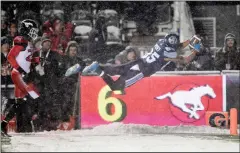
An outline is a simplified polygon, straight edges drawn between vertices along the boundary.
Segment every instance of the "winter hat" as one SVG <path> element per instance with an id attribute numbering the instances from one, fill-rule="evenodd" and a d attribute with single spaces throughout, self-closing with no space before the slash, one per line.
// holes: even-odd
<path id="1" fill-rule="evenodd" d="M 78 48 L 78 43 L 75 41 L 69 41 L 65 50 L 65 54 L 67 55 L 69 51 L 69 48 L 73 46 Z"/>
<path id="2" fill-rule="evenodd" d="M 136 57 L 140 57 L 140 53 L 138 49 L 138 48 L 132 46 L 128 46 L 125 48 L 126 54 L 126 55 L 130 52 L 134 52 L 136 56 Z"/>
<path id="3" fill-rule="evenodd" d="M 125 49 L 127 53 L 131 52 L 131 51 L 135 52 L 137 50 L 135 48 L 131 46 L 127 46 Z"/>
<path id="4" fill-rule="evenodd" d="M 68 42 L 67 45 L 68 46 L 72 45 L 73 44 L 79 45 L 78 44 L 76 41 L 72 40 Z"/>
<path id="5" fill-rule="evenodd" d="M 227 35 L 226 33 L 225 40 L 230 39 L 235 39 L 235 35 L 231 33 L 228 33 Z"/>
<path id="6" fill-rule="evenodd" d="M 226 46 L 227 39 L 233 39 L 234 41 L 234 46 L 236 46 L 236 39 L 234 34 L 230 33 L 229 33 L 225 35 L 224 45 Z"/>
<path id="7" fill-rule="evenodd" d="M 5 44 L 10 44 L 10 40 L 5 36 L 3 37 L 1 37 L 1 46 Z"/>
<path id="8" fill-rule="evenodd" d="M 50 41 L 52 43 L 51 39 L 49 37 L 45 36 L 41 38 L 41 42 L 42 40 L 41 45 L 46 41 Z"/>

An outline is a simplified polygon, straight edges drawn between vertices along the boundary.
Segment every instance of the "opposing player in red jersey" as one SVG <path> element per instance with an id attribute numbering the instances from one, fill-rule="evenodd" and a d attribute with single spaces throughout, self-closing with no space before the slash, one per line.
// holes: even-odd
<path id="1" fill-rule="evenodd" d="M 13 82 L 15 86 L 15 95 L 16 101 L 12 108 L 1 123 L 1 134 L 6 136 L 10 136 L 7 133 L 7 125 L 10 120 L 18 113 L 20 109 L 24 109 L 27 108 L 26 105 L 26 98 L 25 98 L 28 94 L 31 98 L 35 99 L 39 97 L 39 95 L 36 91 L 33 84 L 29 81 L 29 76 L 31 69 L 31 63 L 35 62 L 39 62 L 39 58 L 38 57 L 34 58 L 32 58 L 33 53 L 33 49 L 31 45 L 31 44 L 38 36 L 38 31 L 39 31 L 37 22 L 33 20 L 29 19 L 25 19 L 20 23 L 19 32 L 19 36 L 16 36 L 13 41 L 14 45 L 10 51 L 7 58 L 12 67 L 11 76 Z M 18 117 L 17 114 L 16 117 Z"/>

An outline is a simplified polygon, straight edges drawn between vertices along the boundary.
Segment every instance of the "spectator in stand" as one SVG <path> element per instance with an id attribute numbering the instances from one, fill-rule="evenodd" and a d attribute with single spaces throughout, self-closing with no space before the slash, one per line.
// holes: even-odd
<path id="1" fill-rule="evenodd" d="M 114 63 L 114 64 L 118 65 L 123 64 L 123 55 L 124 54 L 120 53 L 119 54 L 115 56 Z"/>
<path id="2" fill-rule="evenodd" d="M 13 39 L 18 35 L 17 30 L 17 23 L 14 19 L 13 21 L 10 21 L 8 27 L 8 32 L 7 36 L 10 42 L 10 49 L 12 47 L 13 43 Z"/>
<path id="3" fill-rule="evenodd" d="M 38 127 L 40 131 L 43 130 L 56 130 L 58 125 L 61 118 L 61 103 L 59 91 L 59 84 L 60 72 L 59 68 L 61 56 L 56 52 L 51 50 L 51 46 L 52 42 L 50 38 L 46 37 L 42 37 L 42 47 L 40 51 L 38 52 L 34 52 L 34 57 L 40 57 L 40 62 L 36 67 L 35 69 L 36 73 L 35 79 L 39 81 L 36 83 L 41 95 L 38 100 L 38 108 L 39 114 L 38 121 L 36 121 L 40 127 Z"/>
<path id="4" fill-rule="evenodd" d="M 4 37 L 1 38 L 1 84 L 13 84 L 11 77 L 11 66 L 7 60 L 7 56 L 10 50 L 10 49 L 9 45 L 10 46 L 9 42 L 10 43 L 8 38 L 4 36 Z"/>
<path id="5" fill-rule="evenodd" d="M 6 36 L 8 32 L 7 27 L 7 16 L 6 11 L 2 10 L 1 11 L 1 36 Z"/>
<path id="6" fill-rule="evenodd" d="M 231 33 L 227 33 L 224 40 L 224 47 L 219 50 L 216 54 L 215 59 L 215 67 L 216 69 L 221 71 L 224 70 L 240 70 L 240 52 L 238 48 L 237 50 L 237 45 L 235 35 Z"/>
<path id="7" fill-rule="evenodd" d="M 95 27 L 90 31 L 89 38 L 89 46 L 88 51 L 89 49 L 90 56 L 94 58 L 93 60 L 94 60 L 103 54 L 103 52 L 106 46 L 107 34 L 106 22 L 105 15 L 104 11 L 100 11 L 97 16 Z M 103 60 L 101 59 L 101 61 L 105 61 Z"/>
<path id="8" fill-rule="evenodd" d="M 124 49 L 126 50 L 124 50 L 117 55 L 115 57 L 115 64 L 119 65 L 122 64 L 138 59 L 140 57 L 139 50 L 138 52 L 137 48 L 130 46 L 128 46 Z"/>
<path id="9" fill-rule="evenodd" d="M 7 29 L 7 22 L 5 21 L 1 21 L 1 36 L 6 36 L 8 32 Z"/>
<path id="10" fill-rule="evenodd" d="M 138 59 L 140 56 L 138 53 L 137 49 L 131 46 L 128 46 L 125 48 L 126 52 L 126 56 L 127 62 L 128 62 Z"/>
<path id="11" fill-rule="evenodd" d="M 132 12 L 129 11 L 130 14 L 137 14 L 134 18 L 135 21 L 137 25 L 137 30 L 140 35 L 151 35 L 155 33 L 155 22 L 157 18 L 156 4 L 154 4 L 155 2 L 150 1 L 146 1 L 144 2 L 140 2 L 142 3 L 137 2 L 133 2 L 130 4 L 132 7 L 133 8 Z"/>
<path id="12" fill-rule="evenodd" d="M 6 83 L 12 83 L 10 75 L 11 71 L 9 62 L 7 60 L 7 56 L 10 50 L 10 40 L 6 37 L 5 36 L 1 38 L 1 56 L 2 76 L 3 76 L 7 77 L 3 80 L 1 80 L 1 83 L 4 84 L 5 82 L 6 81 L 8 82 Z M 5 80 L 6 78 L 7 80 Z"/>
<path id="13" fill-rule="evenodd" d="M 64 50 L 66 49 L 67 45 L 67 43 L 71 40 L 73 31 L 73 24 L 69 22 L 65 23 L 64 23 L 63 19 L 61 19 L 57 17 L 54 16 L 53 19 L 50 19 L 43 24 L 43 36 L 46 37 L 44 36 L 50 37 L 51 41 L 52 41 L 52 45 L 51 49 L 52 51 L 56 51 L 62 55 L 64 54 Z"/>
<path id="14" fill-rule="evenodd" d="M 115 57 L 119 52 L 125 48 L 122 44 L 119 38 L 120 31 L 118 27 L 115 27 L 115 24 L 120 24 L 116 22 L 120 22 L 118 20 L 111 23 L 108 19 L 112 18 L 115 15 L 116 11 L 103 10 L 98 12 L 95 27 L 90 31 L 89 38 L 89 45 L 88 49 L 89 55 L 93 60 L 97 60 L 101 63 L 105 63 L 110 59 Z M 114 22 L 114 25 L 110 25 L 113 24 Z"/>
<path id="15" fill-rule="evenodd" d="M 78 79 L 79 75 L 78 74 L 74 74 L 70 76 L 66 77 L 64 75 L 68 68 L 69 68 L 75 65 L 76 64 L 80 64 L 81 68 L 83 69 L 86 65 L 86 64 L 82 59 L 82 58 L 77 56 L 79 49 L 79 47 L 76 41 L 70 41 L 66 49 L 65 54 L 67 56 L 63 56 L 62 58 L 61 67 L 60 65 L 62 79 L 61 83 L 60 93 L 62 96 L 61 100 L 63 104 L 62 105 L 62 121 L 65 122 L 69 121 L 70 117 L 73 115 L 74 103 L 74 95 L 76 91 L 76 88 L 78 83 Z"/>
<path id="16" fill-rule="evenodd" d="M 7 56 L 10 50 L 10 43 L 9 39 L 5 36 L 3 37 L 1 37 L 1 65 L 5 64 L 7 61 Z"/>
<path id="17" fill-rule="evenodd" d="M 7 99 L 12 98 L 14 97 L 10 97 L 7 90 L 7 85 L 12 84 L 13 84 L 11 77 L 11 66 L 7 60 L 7 56 L 10 50 L 9 45 L 9 40 L 5 36 L 1 38 L 1 85 L 5 85 L 5 89 L 2 88 L 2 97 L 6 97 Z M 15 101 L 14 99 L 11 100 Z"/>
<path id="18" fill-rule="evenodd" d="M 108 60 L 106 64 L 114 64 L 115 63 L 115 59 L 112 58 Z"/>

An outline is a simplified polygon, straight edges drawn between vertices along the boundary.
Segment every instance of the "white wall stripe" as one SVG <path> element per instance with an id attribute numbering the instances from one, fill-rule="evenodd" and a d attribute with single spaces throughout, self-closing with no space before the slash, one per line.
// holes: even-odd
<path id="1" fill-rule="evenodd" d="M 222 74 L 222 87 L 223 93 L 222 91 L 223 95 L 223 111 L 226 111 L 227 109 L 227 101 L 226 97 L 227 99 L 226 90 L 226 74 Z"/>

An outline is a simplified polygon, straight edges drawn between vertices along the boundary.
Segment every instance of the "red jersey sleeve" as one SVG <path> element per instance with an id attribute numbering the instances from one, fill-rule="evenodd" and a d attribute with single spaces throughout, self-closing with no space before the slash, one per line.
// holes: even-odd
<path id="1" fill-rule="evenodd" d="M 19 45 L 14 45 L 12 49 L 10 51 L 7 57 L 7 58 L 9 62 L 13 68 L 18 69 L 19 67 L 19 66 L 16 60 L 17 55 L 23 50 L 24 50 L 24 47 Z"/>
<path id="2" fill-rule="evenodd" d="M 22 52 L 26 46 L 27 46 L 28 42 L 23 36 L 16 36 L 13 41 L 14 43 L 14 45 L 10 51 L 7 57 L 8 60 L 12 67 L 18 69 L 19 67 L 18 62 L 17 64 L 16 58 L 21 50 Z"/>

